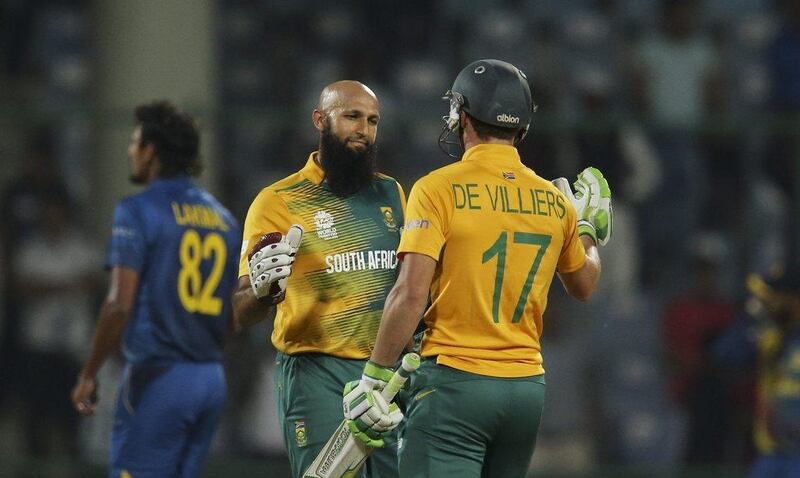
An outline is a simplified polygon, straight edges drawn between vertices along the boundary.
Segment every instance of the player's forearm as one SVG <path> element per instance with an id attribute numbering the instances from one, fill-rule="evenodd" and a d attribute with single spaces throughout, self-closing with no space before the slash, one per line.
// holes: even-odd
<path id="1" fill-rule="evenodd" d="M 395 286 L 387 298 L 376 341 L 371 357 L 372 361 L 384 366 L 393 366 L 412 337 L 423 314 L 427 301 L 427 295 L 416 294 L 408 288 Z"/>
<path id="2" fill-rule="evenodd" d="M 601 263 L 597 247 L 589 236 L 582 235 L 581 240 L 586 252 L 586 259 L 583 266 L 574 272 L 558 274 L 566 290 L 570 296 L 582 301 L 587 301 L 593 294 L 597 287 L 601 271 Z"/>
<path id="3" fill-rule="evenodd" d="M 584 293 L 582 299 L 587 300 L 591 297 L 596 290 L 601 272 L 601 260 L 599 255 L 598 248 L 590 237 L 586 235 L 582 235 L 581 240 L 586 252 L 586 264 L 581 272 Z"/>
<path id="4" fill-rule="evenodd" d="M 266 302 L 258 301 L 249 285 L 245 288 L 241 286 L 234 294 L 232 299 L 233 309 L 234 329 L 238 330 L 241 328 L 251 326 L 267 318 L 274 306 Z"/>
<path id="5" fill-rule="evenodd" d="M 108 357 L 119 348 L 123 332 L 128 322 L 130 315 L 130 311 L 127 311 L 118 304 L 111 302 L 105 302 L 101 308 L 99 315 L 98 322 L 92 342 L 91 352 L 81 372 L 81 377 L 93 380 Z"/>
<path id="6" fill-rule="evenodd" d="M 591 268 L 591 276 L 592 290 L 595 290 L 601 274 L 601 261 L 597 245 L 594 242 L 590 237 L 584 235 L 580 237 L 586 252 L 587 260 Z"/>

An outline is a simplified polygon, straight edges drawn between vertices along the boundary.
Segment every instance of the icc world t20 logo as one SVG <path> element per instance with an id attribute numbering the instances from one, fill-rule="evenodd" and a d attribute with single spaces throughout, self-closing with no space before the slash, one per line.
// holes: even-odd
<path id="1" fill-rule="evenodd" d="M 336 229 L 333 215 L 323 210 L 319 210 L 314 217 L 316 227 L 316 231 L 319 238 L 324 240 L 335 239 L 339 237 Z"/>

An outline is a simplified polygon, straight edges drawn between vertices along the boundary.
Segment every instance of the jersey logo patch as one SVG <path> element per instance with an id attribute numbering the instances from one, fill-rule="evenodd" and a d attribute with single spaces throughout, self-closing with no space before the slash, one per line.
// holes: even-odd
<path id="1" fill-rule="evenodd" d="M 430 226 L 430 222 L 426 219 L 416 219 L 410 220 L 405 224 L 404 230 L 409 231 L 415 229 L 428 229 Z"/>
<path id="2" fill-rule="evenodd" d="M 296 442 L 298 447 L 303 447 L 307 446 L 307 438 L 305 424 L 304 420 L 295 420 L 295 434 Z"/>
<path id="3" fill-rule="evenodd" d="M 339 238 L 334 223 L 334 217 L 329 213 L 324 210 L 319 210 L 314 217 L 317 234 L 320 239 L 326 240 Z"/>
<path id="4" fill-rule="evenodd" d="M 415 401 L 418 401 L 429 395 L 437 390 L 438 389 L 434 388 L 422 392 L 416 395 L 414 398 Z"/>
<path id="5" fill-rule="evenodd" d="M 393 215 L 393 211 L 391 207 L 382 207 L 380 208 L 383 218 L 383 220 L 389 231 L 393 232 L 397 232 L 397 226 Z"/>
<path id="6" fill-rule="evenodd" d="M 502 174 L 504 179 L 511 180 L 515 179 L 515 173 L 513 172 L 503 172 Z"/>

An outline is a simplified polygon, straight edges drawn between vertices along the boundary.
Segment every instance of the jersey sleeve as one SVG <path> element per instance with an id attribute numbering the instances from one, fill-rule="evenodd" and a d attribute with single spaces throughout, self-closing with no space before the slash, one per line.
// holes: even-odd
<path id="1" fill-rule="evenodd" d="M 141 272 L 144 262 L 146 247 L 146 229 L 141 213 L 131 201 L 123 201 L 117 205 L 113 217 L 111 235 L 109 241 L 106 263 L 108 269 L 118 266 L 124 266 Z"/>
<path id="2" fill-rule="evenodd" d="M 264 189 L 258 195 L 250 206 L 244 223 L 242 244 L 239 263 L 239 278 L 248 274 L 247 263 L 247 254 L 251 243 L 263 234 L 273 232 L 287 233 L 291 223 L 290 215 L 285 203 L 272 189 Z"/>
<path id="3" fill-rule="evenodd" d="M 567 200 L 565 200 L 566 210 L 567 212 L 563 218 L 564 232 L 564 241 L 558 264 L 558 270 L 562 273 L 568 273 L 573 272 L 579 269 L 584 265 L 586 258 L 586 254 L 585 249 L 578 235 L 577 228 L 577 215 L 573 205 Z"/>
<path id="4" fill-rule="evenodd" d="M 407 217 L 406 216 L 406 212 L 407 206 L 406 196 L 403 188 L 399 182 L 396 182 L 402 210 L 403 218 Z"/>
<path id="5" fill-rule="evenodd" d="M 402 259 L 403 255 L 410 252 L 424 254 L 438 261 L 449 228 L 449 224 L 453 209 L 453 202 L 449 184 L 446 179 L 437 175 L 429 175 L 420 179 L 413 187 L 409 196 L 405 217 L 405 224 L 398 249 L 398 256 Z"/>

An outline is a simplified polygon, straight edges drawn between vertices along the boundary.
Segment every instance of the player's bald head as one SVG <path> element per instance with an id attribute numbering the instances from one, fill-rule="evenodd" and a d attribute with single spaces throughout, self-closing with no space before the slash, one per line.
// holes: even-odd
<path id="1" fill-rule="evenodd" d="M 357 81 L 351 80 L 341 80 L 333 83 L 325 87 L 322 91 L 319 98 L 316 109 L 326 115 L 330 113 L 333 109 L 341 108 L 346 109 L 362 104 L 377 109 L 379 105 L 377 97 L 373 91 L 365 85 Z"/>
<path id="2" fill-rule="evenodd" d="M 378 100 L 373 91 L 358 81 L 345 80 L 333 83 L 325 87 L 321 92 L 318 103 L 312 114 L 312 120 L 320 135 L 318 162 L 325 172 L 327 184 L 336 195 L 345 197 L 355 193 L 370 184 L 374 176 L 375 154 L 375 144 L 380 117 Z"/>

